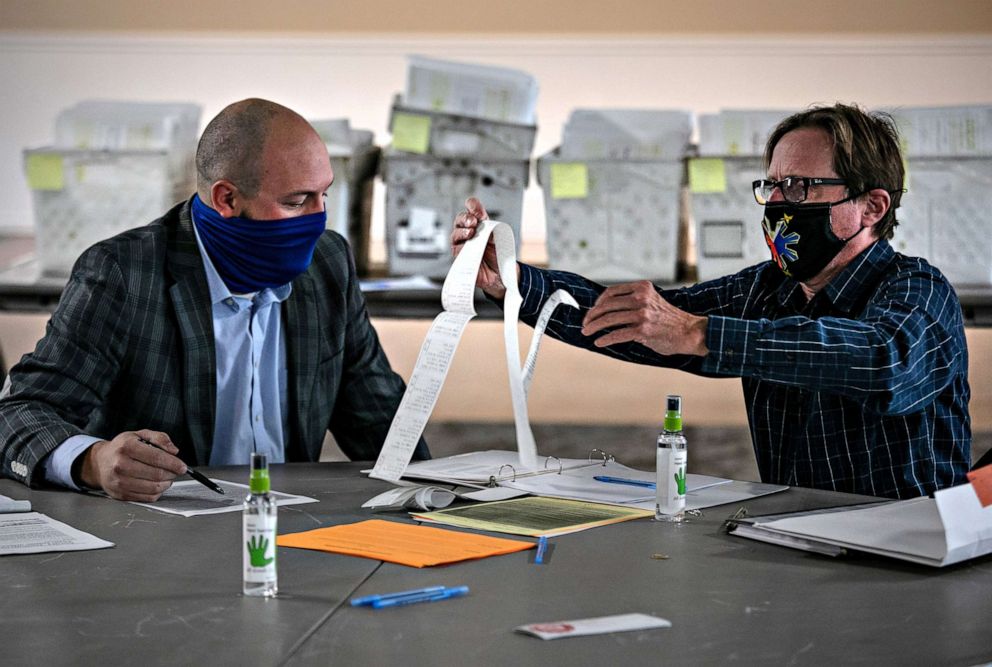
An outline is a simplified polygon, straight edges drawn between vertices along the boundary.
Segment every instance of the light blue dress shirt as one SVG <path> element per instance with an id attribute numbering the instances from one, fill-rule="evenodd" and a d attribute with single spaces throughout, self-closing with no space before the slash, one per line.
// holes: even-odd
<path id="1" fill-rule="evenodd" d="M 211 299 L 216 358 L 216 380 L 217 392 L 215 425 L 209 465 L 249 465 L 251 452 L 265 453 L 270 462 L 280 463 L 285 461 L 285 436 L 288 431 L 287 372 L 285 338 L 282 331 L 281 303 L 292 293 L 291 283 L 247 295 L 232 295 L 204 250 L 194 225 L 198 246 L 204 265 Z M 78 434 L 66 440 L 46 460 L 45 477 L 49 482 L 78 490 L 70 474 L 75 459 L 101 438 Z"/>

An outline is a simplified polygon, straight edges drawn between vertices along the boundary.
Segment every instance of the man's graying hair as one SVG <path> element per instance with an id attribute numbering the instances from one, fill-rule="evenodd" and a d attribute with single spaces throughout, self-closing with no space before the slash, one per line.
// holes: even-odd
<path id="1" fill-rule="evenodd" d="M 849 194 L 859 194 L 878 187 L 889 192 L 892 201 L 889 209 L 873 230 L 877 238 L 891 239 L 897 223 L 895 210 L 899 207 L 903 191 L 905 171 L 896 126 L 890 115 L 880 112 L 867 112 L 856 106 L 837 103 L 832 106 L 818 106 L 795 114 L 782 121 L 769 136 L 764 155 L 765 166 L 770 164 L 774 148 L 784 135 L 796 129 L 811 127 L 825 131 L 833 139 L 833 166 L 838 176 L 847 182 Z M 802 176 L 822 176 L 819 174 L 802 174 Z"/>
<path id="2" fill-rule="evenodd" d="M 264 99 L 247 99 L 230 105 L 221 111 L 206 127 L 199 141 L 196 154 L 197 189 L 202 199 L 209 202 L 208 197 L 211 185 L 221 179 L 231 181 L 247 199 L 256 196 L 261 183 L 263 150 L 273 118 L 285 113 L 297 115 L 289 109 Z"/>

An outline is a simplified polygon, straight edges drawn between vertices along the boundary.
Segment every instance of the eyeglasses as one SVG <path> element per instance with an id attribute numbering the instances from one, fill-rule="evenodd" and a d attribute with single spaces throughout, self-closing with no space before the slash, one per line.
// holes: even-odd
<path id="1" fill-rule="evenodd" d="M 765 179 L 754 180 L 752 184 L 754 197 L 758 204 L 764 205 L 768 202 L 776 188 L 780 189 L 785 200 L 791 203 L 802 203 L 807 199 L 810 186 L 837 185 L 846 185 L 846 181 L 838 178 L 802 177 L 790 176 L 778 181 L 772 181 Z"/>

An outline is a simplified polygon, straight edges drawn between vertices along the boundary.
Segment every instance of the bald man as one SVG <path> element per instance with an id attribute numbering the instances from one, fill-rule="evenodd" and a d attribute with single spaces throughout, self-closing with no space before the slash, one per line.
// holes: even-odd
<path id="1" fill-rule="evenodd" d="M 0 398 L 0 448 L 3 474 L 35 487 L 49 483 L 79 490 L 96 489 L 122 500 L 154 501 L 191 465 L 247 465 L 252 452 L 266 453 L 271 461 L 317 461 L 327 430 L 351 459 L 370 460 L 377 456 L 405 387 L 401 378 L 392 371 L 369 319 L 346 240 L 326 227 L 325 198 L 334 178 L 324 143 L 306 120 L 286 107 L 256 98 L 229 105 L 205 128 L 196 153 L 197 193 L 157 220 L 94 245 L 79 258 L 42 341 L 12 369 Z M 414 457 L 429 458 L 425 442 L 421 441 Z"/>

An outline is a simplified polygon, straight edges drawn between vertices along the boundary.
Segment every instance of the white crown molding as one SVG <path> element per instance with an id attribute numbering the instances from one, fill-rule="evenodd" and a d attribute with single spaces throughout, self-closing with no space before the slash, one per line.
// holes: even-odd
<path id="1" fill-rule="evenodd" d="M 919 55 L 946 56 L 992 56 L 992 35 L 881 35 L 868 37 L 852 34 L 829 37 L 794 34 L 757 34 L 744 37 L 737 35 L 701 34 L 696 36 L 676 35 L 512 35 L 480 37 L 461 35 L 370 34 L 366 36 L 298 33 L 246 34 L 216 33 L 33 33 L 0 31 L 0 53 L 138 54 L 143 53 L 207 55 L 225 53 L 313 56 L 385 56 L 424 52 L 456 58 L 467 55 L 479 57 L 519 56 L 546 57 L 632 57 L 673 56 L 738 57 L 793 53 L 808 57 L 820 54 L 857 57 L 868 55 L 883 56 Z"/>

